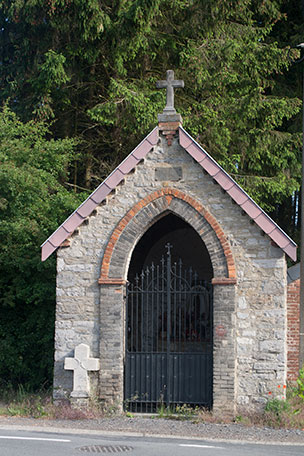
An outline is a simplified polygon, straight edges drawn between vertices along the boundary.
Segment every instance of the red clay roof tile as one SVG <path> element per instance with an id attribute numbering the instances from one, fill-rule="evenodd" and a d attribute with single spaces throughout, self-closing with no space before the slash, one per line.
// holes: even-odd
<path id="1" fill-rule="evenodd" d="M 143 159 L 152 148 L 153 147 L 150 143 L 149 141 L 145 140 L 132 152 L 132 155 L 136 158 L 140 160 Z"/>
<path id="2" fill-rule="evenodd" d="M 98 204 L 100 204 L 112 190 L 104 181 L 102 184 L 100 184 L 98 188 L 92 193 L 90 197 L 94 201 Z"/>
<path id="3" fill-rule="evenodd" d="M 274 231 L 276 227 L 275 226 L 272 220 L 262 212 L 261 213 L 258 217 L 254 219 L 256 224 L 267 234 L 269 234 L 273 231 Z"/>
<path id="4" fill-rule="evenodd" d="M 63 224 L 62 226 L 67 230 L 67 232 L 71 233 L 83 222 L 84 218 L 80 216 L 77 212 L 74 212 Z"/>
<path id="5" fill-rule="evenodd" d="M 120 168 L 116 168 L 105 181 L 106 185 L 112 189 L 113 189 L 121 182 L 124 177 L 124 174 L 118 169 Z"/>
<path id="6" fill-rule="evenodd" d="M 149 141 L 152 146 L 153 144 L 153 146 L 157 144 L 159 139 L 159 134 L 158 127 L 155 127 L 151 132 L 151 133 L 147 135 L 146 140 L 148 140 Z"/>
<path id="7" fill-rule="evenodd" d="M 44 261 L 58 248 L 56 247 L 54 247 L 48 240 L 47 242 L 43 244 L 42 249 L 41 256 L 41 260 Z"/>
<path id="8" fill-rule="evenodd" d="M 181 146 L 186 149 L 192 144 L 192 141 L 186 133 L 181 129 L 179 135 L 179 141 Z"/>
<path id="9" fill-rule="evenodd" d="M 199 148 L 194 144 L 190 144 L 186 149 L 189 154 L 198 162 L 200 162 L 205 158 L 201 151 L 201 150 L 197 149 Z"/>
<path id="10" fill-rule="evenodd" d="M 76 211 L 79 215 L 85 218 L 86 217 L 90 215 L 92 211 L 96 208 L 97 204 L 89 197 Z"/>
<path id="11" fill-rule="evenodd" d="M 127 174 L 138 164 L 139 160 L 132 155 L 129 155 L 119 166 L 119 170 L 124 174 L 126 175 Z"/>
<path id="12" fill-rule="evenodd" d="M 51 242 L 53 246 L 58 247 L 71 233 L 66 230 L 63 226 L 62 226 L 57 229 L 52 237 L 52 238 Z"/>
<path id="13" fill-rule="evenodd" d="M 221 171 L 215 175 L 214 178 L 223 189 L 226 190 L 230 189 L 234 184 L 228 176 L 222 171 Z"/>
<path id="14" fill-rule="evenodd" d="M 236 203 L 240 205 L 244 203 L 244 202 L 248 200 L 248 195 L 235 183 L 233 187 L 230 188 L 227 192 Z"/>
<path id="15" fill-rule="evenodd" d="M 214 160 L 209 157 L 206 156 L 203 161 L 200 162 L 200 164 L 211 177 L 215 176 L 220 170 L 219 166 L 217 164 Z"/>
<path id="16" fill-rule="evenodd" d="M 248 216 L 254 219 L 261 213 L 261 210 L 251 198 L 248 198 L 246 202 L 241 204 L 242 209 L 246 212 Z"/>
<path id="17" fill-rule="evenodd" d="M 271 233 L 271 237 L 274 242 L 281 248 L 284 249 L 290 242 L 288 238 L 281 232 L 281 230 L 276 227 L 274 231 Z"/>
<path id="18" fill-rule="evenodd" d="M 297 246 L 293 243 L 290 242 L 287 246 L 282 249 L 293 261 L 296 261 L 297 259 Z"/>

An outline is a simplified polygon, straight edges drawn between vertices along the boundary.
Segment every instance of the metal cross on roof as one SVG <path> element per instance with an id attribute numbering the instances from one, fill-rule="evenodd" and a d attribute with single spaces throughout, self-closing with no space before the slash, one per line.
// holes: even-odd
<path id="1" fill-rule="evenodd" d="M 183 88 L 184 86 L 184 81 L 182 80 L 174 80 L 174 71 L 172 70 L 167 70 L 166 74 L 167 74 L 166 80 L 157 81 L 156 83 L 156 87 L 159 88 L 166 88 L 166 106 L 163 112 L 165 114 L 175 114 L 176 112 L 175 108 L 174 107 L 174 88 L 178 88 L 179 87 Z"/>

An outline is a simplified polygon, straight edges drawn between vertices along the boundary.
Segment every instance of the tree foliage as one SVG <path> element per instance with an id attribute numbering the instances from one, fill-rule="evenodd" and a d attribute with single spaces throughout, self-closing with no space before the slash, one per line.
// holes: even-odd
<path id="1" fill-rule="evenodd" d="M 39 247 L 51 231 L 56 229 L 60 221 L 79 203 L 79 195 L 69 192 L 64 185 L 67 178 L 67 169 L 73 158 L 73 148 L 76 142 L 70 139 L 62 140 L 47 139 L 48 131 L 44 123 L 31 121 L 23 124 L 6 106 L 0 113 L 0 302 L 0 378 L 15 386 L 25 382 L 28 386 L 36 387 L 49 380 L 52 369 L 53 335 L 55 300 L 54 280 L 55 276 L 55 257 L 47 264 L 41 263 Z"/>
<path id="2" fill-rule="evenodd" d="M 280 33 L 284 34 L 284 46 L 288 40 L 286 2 L 295 19 L 294 1 L 252 0 L 153 0 L 84 1 L 78 0 L 20 1 L 2 0 L 2 39 L 5 51 L 0 73 L 3 84 L 2 98 L 10 96 L 16 110 L 29 117 L 55 118 L 54 130 L 59 137 L 81 135 L 83 140 L 83 168 L 74 169 L 74 182 L 92 188 L 124 157 L 147 131 L 155 125 L 157 113 L 162 111 L 165 95 L 155 89 L 155 81 L 164 76 L 166 68 L 174 68 L 185 81 L 185 90 L 177 94 L 178 109 L 185 119 L 185 126 L 207 149 L 245 188 L 266 210 L 273 210 L 274 206 L 297 189 L 299 180 L 299 135 L 287 129 L 286 124 L 299 110 L 300 102 L 296 95 L 278 89 L 278 76 L 284 74 L 289 65 L 286 51 L 279 43 Z M 296 33 L 297 24 L 293 23 L 291 34 Z"/>
<path id="3" fill-rule="evenodd" d="M 0 210 L 4 212 L 2 266 L 12 271 L 1 285 L 2 307 L 25 303 L 33 309 L 38 309 L 38 303 L 43 303 L 46 315 L 53 307 L 53 294 L 49 292 L 54 275 L 54 257 L 45 266 L 39 263 L 36 248 L 63 220 L 69 208 L 74 208 L 79 195 L 67 191 L 62 184 L 69 172 L 69 183 L 74 189 L 83 188 L 92 189 L 120 162 L 156 123 L 157 115 L 165 107 L 165 93 L 154 88 L 156 80 L 163 79 L 167 69 L 172 68 L 178 78 L 185 80 L 185 89 L 176 91 L 176 107 L 184 119 L 184 126 L 206 149 L 249 193 L 262 207 L 273 214 L 292 236 L 298 217 L 295 211 L 300 179 L 300 129 L 301 69 L 292 69 L 287 51 L 288 45 L 303 41 L 303 31 L 301 5 L 295 0 L 48 0 L 0 0 L 0 39 L 2 51 L 0 70 L 0 101 L 9 100 L 9 107 L 22 119 L 22 124 L 6 109 L 2 115 L 2 131 L 9 124 L 15 133 L 8 134 L 20 147 L 7 145 L 5 134 L 0 145 L 8 156 L 1 191 Z M 71 160 L 72 145 L 66 138 L 80 138 L 76 148 L 80 160 Z M 57 140 L 46 140 L 46 126 L 39 121 L 51 122 L 50 130 Z M 30 331 L 31 321 L 35 323 L 35 311 L 24 322 L 24 332 Z M 34 284 L 28 285 L 30 276 L 41 277 Z M 38 138 L 32 147 L 30 137 Z"/>

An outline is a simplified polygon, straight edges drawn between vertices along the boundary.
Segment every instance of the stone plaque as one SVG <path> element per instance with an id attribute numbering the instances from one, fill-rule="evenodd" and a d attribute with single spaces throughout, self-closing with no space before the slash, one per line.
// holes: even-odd
<path id="1" fill-rule="evenodd" d="M 158 181 L 171 181 L 175 182 L 181 180 L 183 176 L 182 169 L 181 167 L 159 167 L 155 168 L 155 180 Z"/>

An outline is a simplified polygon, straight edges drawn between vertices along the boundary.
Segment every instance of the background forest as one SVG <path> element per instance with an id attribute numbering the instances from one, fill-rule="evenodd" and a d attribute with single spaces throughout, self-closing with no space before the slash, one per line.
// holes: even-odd
<path id="1" fill-rule="evenodd" d="M 299 237 L 299 190 L 301 166 L 301 106 L 303 65 L 292 65 L 288 56 L 288 48 L 304 41 L 303 24 L 304 4 L 297 0 L 24 0 L 0 0 L 0 96 L 2 108 L 0 114 L 0 388 L 23 386 L 33 390 L 52 385 L 53 337 L 55 301 L 55 254 L 44 263 L 40 262 L 40 245 L 77 206 L 142 139 L 156 125 L 157 115 L 165 107 L 165 91 L 156 90 L 155 81 L 164 78 L 167 69 L 174 69 L 176 78 L 185 80 L 185 88 L 176 92 L 176 108 L 183 117 L 185 128 L 297 242 Z M 290 51 L 293 58 L 299 57 L 298 51 Z"/>

